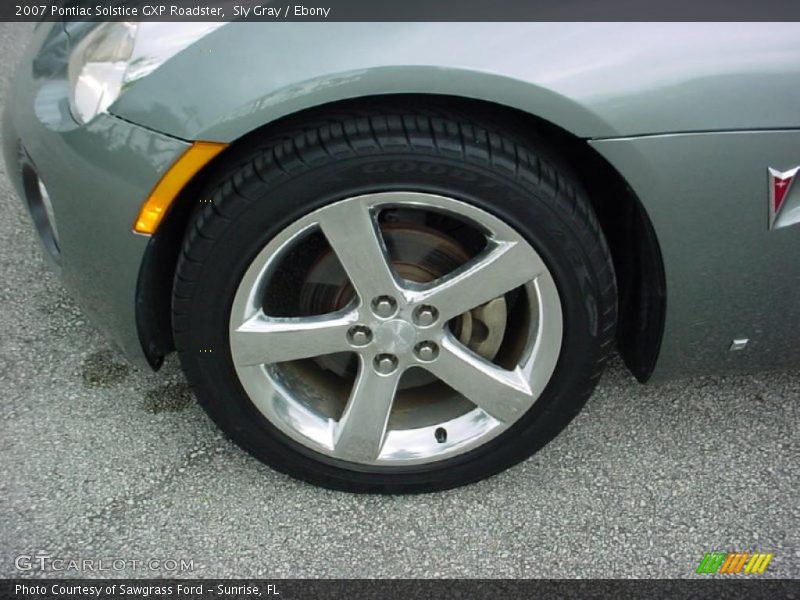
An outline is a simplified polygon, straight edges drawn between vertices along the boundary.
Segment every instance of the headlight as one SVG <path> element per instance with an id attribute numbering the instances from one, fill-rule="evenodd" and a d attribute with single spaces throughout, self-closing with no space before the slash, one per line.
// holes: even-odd
<path id="1" fill-rule="evenodd" d="M 78 42 L 69 60 L 69 75 L 71 91 L 70 105 L 73 115 L 80 123 L 86 123 L 98 114 L 106 111 L 128 85 L 150 73 L 170 58 L 225 23 L 149 23 L 107 22 L 93 28 Z"/>
<path id="2" fill-rule="evenodd" d="M 69 75 L 71 91 L 71 106 L 74 118 L 84 123 L 90 120 L 99 113 L 105 111 L 117 98 L 121 91 L 128 65 L 134 49 L 138 27 L 137 23 L 119 22 L 117 23 L 105 23 L 90 31 L 77 45 L 69 61 Z"/>

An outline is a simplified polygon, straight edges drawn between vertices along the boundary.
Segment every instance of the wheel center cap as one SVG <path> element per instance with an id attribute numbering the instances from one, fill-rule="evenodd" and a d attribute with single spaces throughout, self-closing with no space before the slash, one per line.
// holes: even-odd
<path id="1" fill-rule="evenodd" d="M 394 354 L 403 354 L 411 351 L 414 345 L 416 338 L 416 329 L 413 325 L 402 319 L 394 319 L 378 326 L 375 332 L 375 340 L 379 348 L 384 352 Z"/>

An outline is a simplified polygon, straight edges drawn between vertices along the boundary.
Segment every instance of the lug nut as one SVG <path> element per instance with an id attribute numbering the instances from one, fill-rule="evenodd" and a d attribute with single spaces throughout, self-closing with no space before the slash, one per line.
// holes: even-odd
<path id="1" fill-rule="evenodd" d="M 428 362 L 436 359 L 438 355 L 439 351 L 437 344 L 430 341 L 425 341 L 415 345 L 414 352 L 418 359 Z"/>
<path id="2" fill-rule="evenodd" d="M 415 309 L 413 316 L 416 324 L 423 327 L 432 325 L 438 318 L 438 311 L 434 306 L 422 305 Z"/>
<path id="3" fill-rule="evenodd" d="M 368 327 L 361 325 L 352 326 L 348 331 L 348 340 L 351 345 L 359 347 L 369 344 L 372 339 L 372 332 Z"/>
<path id="4" fill-rule="evenodd" d="M 383 374 L 388 374 L 394 372 L 398 365 L 398 360 L 396 356 L 391 354 L 378 354 L 374 360 L 374 367 L 377 372 Z"/>
<path id="5" fill-rule="evenodd" d="M 394 298 L 387 296 L 379 296 L 372 300 L 372 308 L 374 313 L 378 316 L 384 318 L 388 318 L 394 315 L 397 309 L 397 303 Z"/>

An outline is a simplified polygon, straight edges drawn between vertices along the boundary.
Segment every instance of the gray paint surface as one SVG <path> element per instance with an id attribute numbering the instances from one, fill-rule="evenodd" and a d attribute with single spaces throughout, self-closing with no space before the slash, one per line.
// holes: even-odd
<path id="1" fill-rule="evenodd" d="M 199 41 L 132 87 L 113 107 L 112 111 L 157 130 L 186 139 L 230 141 L 281 116 L 327 102 L 366 95 L 407 92 L 450 94 L 493 101 L 520 109 L 550 121 L 581 137 L 603 137 L 681 131 L 800 127 L 800 63 L 797 59 L 800 23 L 758 23 L 562 23 L 230 23 Z"/>
<path id="2" fill-rule="evenodd" d="M 659 360 L 653 378 L 727 370 L 734 371 L 792 367 L 800 363 L 800 302 L 800 226 L 768 231 L 767 167 L 788 168 L 792 160 L 800 162 L 800 131 L 756 131 L 732 133 L 670 135 L 594 142 L 590 143 L 622 173 L 644 204 L 658 236 L 665 267 L 667 290 L 667 317 Z M 750 339 L 745 351 L 729 352 L 733 339 Z"/>
<path id="3" fill-rule="evenodd" d="M 108 115 L 101 115 L 84 127 L 77 127 L 70 117 L 65 94 L 66 84 L 62 74 L 34 78 L 29 62 L 24 60 L 14 81 L 13 110 L 7 112 L 2 133 L 9 169 L 15 169 L 16 146 L 20 137 L 50 193 L 60 236 L 61 258 L 59 269 L 63 281 L 93 319 L 136 364 L 147 365 L 139 340 L 135 320 L 135 294 L 141 260 L 150 238 L 133 234 L 132 229 L 141 205 L 166 169 L 188 145 L 184 142 L 144 129 Z M 19 187 L 19 179 L 14 171 L 8 177 Z M 35 34 L 44 37 L 48 27 L 40 27 Z"/>

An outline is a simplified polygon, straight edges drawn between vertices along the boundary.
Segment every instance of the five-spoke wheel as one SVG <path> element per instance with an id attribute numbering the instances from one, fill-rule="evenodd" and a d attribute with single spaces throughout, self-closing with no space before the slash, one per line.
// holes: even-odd
<path id="1" fill-rule="evenodd" d="M 508 428 L 533 405 L 553 371 L 560 350 L 562 327 L 560 302 L 553 279 L 538 253 L 515 230 L 486 212 L 448 197 L 410 192 L 385 192 L 346 199 L 322 208 L 292 223 L 256 256 L 238 288 L 231 313 L 230 349 L 241 384 L 262 413 L 287 435 L 317 451 L 348 461 L 369 464 L 420 463 L 467 451 Z M 331 252 L 342 269 L 339 284 L 355 291 L 345 306 L 328 313 L 286 317 L 269 315 L 268 295 L 290 293 L 272 279 L 285 262 L 299 264 L 295 257 L 320 232 L 327 243 L 319 244 L 320 258 Z M 414 257 L 404 256 L 384 238 L 381 226 L 391 214 L 392 234 L 425 222 L 427 235 L 447 239 L 447 232 L 435 229 L 436 221 L 464 230 L 451 235 L 471 240 L 473 256 L 433 280 L 421 282 L 402 278 Z M 345 396 L 337 398 L 326 380 L 314 386 L 310 376 L 297 385 L 288 384 L 287 370 L 314 372 L 313 359 L 344 352 L 354 353 L 358 366 L 352 380 L 343 372 L 342 388 L 351 387 Z M 459 340 L 460 322 L 468 320 L 488 338 L 493 321 L 481 320 L 481 311 L 494 300 L 507 304 L 506 296 L 513 293 L 521 308 L 514 319 L 502 319 L 493 337 L 501 342 L 488 357 L 468 347 L 473 338 Z M 400 389 L 403 376 L 414 367 L 425 370 L 446 387 L 426 378 Z M 412 267 L 424 271 L 427 252 L 419 252 Z M 515 345 L 504 353 L 505 363 L 493 362 L 503 345 Z M 416 391 L 417 405 L 408 407 L 410 391 Z M 404 414 L 393 420 L 394 411 Z M 332 273 L 326 283 L 336 281 Z"/>
<path id="2" fill-rule="evenodd" d="M 285 122 L 239 146 L 215 170 L 200 193 L 205 199 L 191 221 L 177 268 L 173 297 L 173 331 L 182 366 L 204 409 L 227 434 L 250 453 L 279 470 L 317 484 L 352 491 L 415 492 L 443 489 L 479 480 L 519 462 L 547 443 L 575 416 L 595 386 L 615 333 L 616 291 L 610 256 L 596 219 L 578 181 L 534 141 L 476 115 L 469 117 L 419 108 L 349 107 L 313 112 Z"/>

